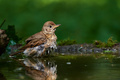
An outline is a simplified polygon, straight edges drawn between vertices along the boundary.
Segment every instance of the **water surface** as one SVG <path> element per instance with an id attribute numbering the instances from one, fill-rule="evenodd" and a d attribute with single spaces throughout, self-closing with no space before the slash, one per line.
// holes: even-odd
<path id="1" fill-rule="evenodd" d="M 120 58 L 118 55 L 106 54 L 83 54 L 85 55 L 80 54 L 78 55 L 68 55 L 60 56 L 62 55 L 52 57 L 44 58 L 29 58 L 21 59 L 5 58 L 1 58 L 0 61 L 0 80 L 120 80 Z"/>

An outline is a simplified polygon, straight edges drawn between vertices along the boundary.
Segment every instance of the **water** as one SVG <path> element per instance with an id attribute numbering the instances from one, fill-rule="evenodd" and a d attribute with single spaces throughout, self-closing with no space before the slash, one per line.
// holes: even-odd
<path id="1" fill-rule="evenodd" d="M 83 55 L 79 54 L 80 55 L 70 55 L 51 57 L 42 59 L 40 58 L 31 58 L 19 59 L 5 58 L 1 58 L 0 61 L 0 80 L 120 80 L 120 58 L 118 55 L 106 54 L 87 54 Z"/>

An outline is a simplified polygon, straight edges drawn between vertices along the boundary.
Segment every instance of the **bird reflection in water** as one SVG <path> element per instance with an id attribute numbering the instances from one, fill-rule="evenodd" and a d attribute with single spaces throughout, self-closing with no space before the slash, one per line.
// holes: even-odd
<path id="1" fill-rule="evenodd" d="M 43 60 L 36 58 L 38 59 L 34 58 L 36 59 L 32 58 L 33 59 L 26 58 L 23 62 L 24 67 L 25 65 L 26 74 L 30 77 L 35 80 L 56 80 L 57 76 L 57 65 L 54 65 L 56 64 L 52 61 Z"/>

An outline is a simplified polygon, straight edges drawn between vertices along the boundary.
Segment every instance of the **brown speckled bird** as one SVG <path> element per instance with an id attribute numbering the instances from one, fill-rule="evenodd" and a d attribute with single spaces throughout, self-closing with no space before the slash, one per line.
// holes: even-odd
<path id="1" fill-rule="evenodd" d="M 56 25 L 53 21 L 47 21 L 43 26 L 42 31 L 39 32 L 31 36 L 27 39 L 25 40 L 26 44 L 26 45 L 19 49 L 19 51 L 10 55 L 11 56 L 15 55 L 22 52 L 27 56 L 36 57 L 40 57 L 45 53 L 46 49 L 50 47 L 51 48 L 56 48 L 56 44 L 57 36 L 55 34 L 56 28 L 60 26 L 60 24 Z"/>

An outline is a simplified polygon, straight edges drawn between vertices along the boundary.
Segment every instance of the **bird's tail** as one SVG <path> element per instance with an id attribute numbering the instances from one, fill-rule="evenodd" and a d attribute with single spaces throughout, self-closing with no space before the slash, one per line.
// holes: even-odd
<path id="1" fill-rule="evenodd" d="M 14 53 L 11 53 L 10 56 L 13 56 L 19 54 L 17 53 L 22 53 L 24 51 L 22 50 L 18 51 Z"/>

